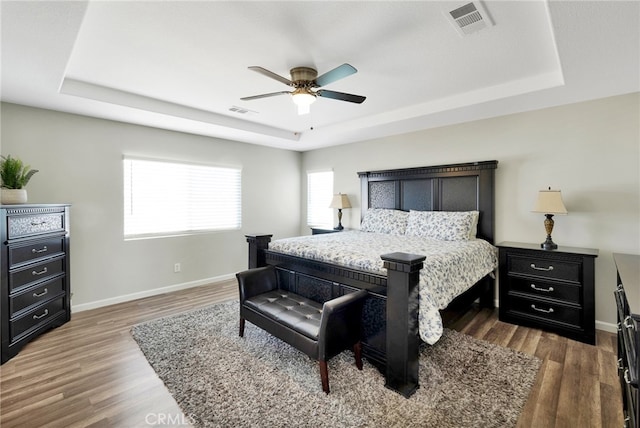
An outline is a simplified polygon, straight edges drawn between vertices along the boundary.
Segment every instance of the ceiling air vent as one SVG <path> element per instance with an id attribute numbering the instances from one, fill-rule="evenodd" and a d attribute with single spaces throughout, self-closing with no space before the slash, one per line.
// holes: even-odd
<path id="1" fill-rule="evenodd" d="M 256 114 L 257 112 L 244 108 L 236 106 L 233 106 L 229 108 L 229 111 L 240 114 Z"/>
<path id="2" fill-rule="evenodd" d="M 479 31 L 493 25 L 492 21 L 479 1 L 467 3 L 453 10 L 448 10 L 445 14 L 454 27 L 462 37 Z"/>

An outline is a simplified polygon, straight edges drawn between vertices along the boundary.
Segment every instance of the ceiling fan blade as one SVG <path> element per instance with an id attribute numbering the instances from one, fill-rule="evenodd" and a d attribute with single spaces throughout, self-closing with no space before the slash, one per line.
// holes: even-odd
<path id="1" fill-rule="evenodd" d="M 259 66 L 250 66 L 249 69 L 257 72 L 273 79 L 290 86 L 293 86 L 293 82 L 292 82 L 288 79 Z"/>
<path id="2" fill-rule="evenodd" d="M 264 94 L 251 96 L 245 97 L 240 98 L 241 100 L 246 101 L 263 98 L 281 95 L 284 94 L 290 94 L 290 92 L 286 91 L 282 91 L 278 92 Z"/>
<path id="3" fill-rule="evenodd" d="M 323 74 L 315 79 L 316 87 L 321 87 L 356 73 L 358 71 L 354 67 L 349 64 L 345 63 Z"/>
<path id="4" fill-rule="evenodd" d="M 318 96 L 328 98 L 355 103 L 361 104 L 366 98 L 365 96 L 362 96 L 345 93 L 327 90 L 318 90 L 316 93 Z"/>

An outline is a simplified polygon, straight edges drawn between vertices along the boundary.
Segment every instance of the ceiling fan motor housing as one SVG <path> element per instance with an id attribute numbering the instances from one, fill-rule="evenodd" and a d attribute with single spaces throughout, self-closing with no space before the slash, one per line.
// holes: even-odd
<path id="1" fill-rule="evenodd" d="M 290 70 L 291 78 L 292 82 L 295 84 L 306 82 L 313 83 L 317 76 L 317 72 L 315 69 L 308 67 L 295 67 Z"/>

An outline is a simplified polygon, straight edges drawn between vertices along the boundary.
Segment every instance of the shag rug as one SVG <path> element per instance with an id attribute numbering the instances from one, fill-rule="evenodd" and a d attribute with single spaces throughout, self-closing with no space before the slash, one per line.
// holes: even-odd
<path id="1" fill-rule="evenodd" d="M 386 388 L 383 374 L 365 360 L 363 372 L 356 369 L 352 351 L 346 351 L 330 360 L 328 366 L 331 393 L 327 395 L 322 391 L 317 362 L 283 342 L 247 322 L 244 339 L 238 336 L 238 301 L 232 301 L 134 326 L 131 332 L 149 362 L 172 394 L 188 420 L 200 427 L 429 427 L 514 427 L 526 401 L 541 363 L 538 358 L 472 338 L 449 329 L 434 346 L 423 345 L 421 349 L 419 374 L 420 388 L 408 399 Z"/>

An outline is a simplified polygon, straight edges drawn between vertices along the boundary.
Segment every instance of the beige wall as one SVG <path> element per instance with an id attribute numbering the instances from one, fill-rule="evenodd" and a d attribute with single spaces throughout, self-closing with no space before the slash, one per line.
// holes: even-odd
<path id="1" fill-rule="evenodd" d="M 640 97 L 638 93 L 440 128 L 371 141 L 299 153 L 8 104 L 2 104 L 1 153 L 21 157 L 39 171 L 28 186 L 30 203 L 72 202 L 72 283 L 74 308 L 82 309 L 227 277 L 246 266 L 246 246 L 243 233 L 274 232 L 275 238 L 309 233 L 306 223 L 306 171 L 333 168 L 335 191 L 349 194 L 354 209 L 344 210 L 343 225 L 358 228 L 360 213 L 358 171 L 444 164 L 480 160 L 499 160 L 496 176 L 496 241 L 541 242 L 544 238 L 543 215 L 530 213 L 537 191 L 548 186 L 561 189 L 569 215 L 555 217 L 554 241 L 562 245 L 597 248 L 601 251 L 596 263 L 596 316 L 599 328 L 609 328 L 616 321 L 612 293 L 616 278 L 611 252 L 640 253 Z M 122 181 L 121 158 L 126 154 L 243 166 L 243 229 L 239 231 L 125 242 L 122 236 Z M 182 273 L 173 273 L 173 264 L 182 263 Z"/>
<path id="2" fill-rule="evenodd" d="M 30 203 L 71 203 L 71 280 L 73 310 L 88 308 L 227 277 L 247 266 L 247 245 L 243 234 L 267 231 L 278 237 L 295 235 L 299 229 L 300 162 L 301 153 L 162 130 L 9 104 L 2 104 L 1 153 L 19 157 L 39 171 L 27 186 Z M 178 237 L 128 241 L 123 240 L 122 154 L 238 166 L 242 166 L 243 206 L 243 230 Z M 175 262 L 181 263 L 182 271 L 174 274 L 173 269 Z M 171 204 L 171 195 L 167 195 L 167 204 Z"/>
<path id="3" fill-rule="evenodd" d="M 598 327 L 610 329 L 615 321 L 615 306 L 612 294 L 615 284 L 615 268 L 612 258 L 612 252 L 640 253 L 640 95 L 636 93 L 627 95 L 445 127 L 371 141 L 304 152 L 302 160 L 303 185 L 301 234 L 310 233 L 304 222 L 306 193 L 305 171 L 327 168 L 334 168 L 334 192 L 348 193 L 354 209 L 345 210 L 342 223 L 346 227 L 359 228 L 360 211 L 358 171 L 444 164 L 494 159 L 499 161 L 496 177 L 496 241 L 542 242 L 545 238 L 543 215 L 531 212 L 537 191 L 549 187 L 561 190 L 569 215 L 555 217 L 554 241 L 560 245 L 600 249 L 596 263 L 596 316 Z"/>

